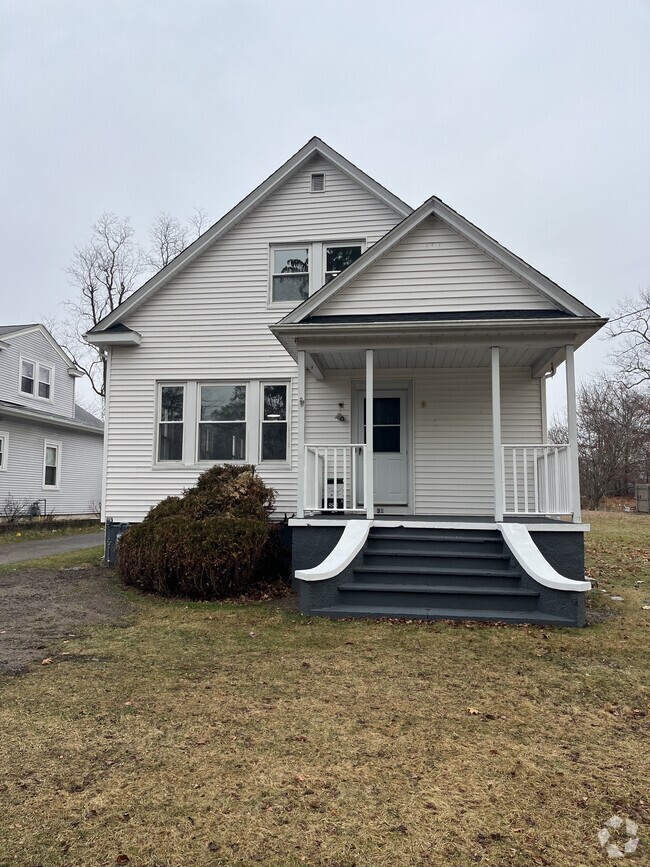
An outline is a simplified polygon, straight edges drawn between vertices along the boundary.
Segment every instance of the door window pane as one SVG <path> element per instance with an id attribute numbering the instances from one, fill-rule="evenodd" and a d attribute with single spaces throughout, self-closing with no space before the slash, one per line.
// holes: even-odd
<path id="1" fill-rule="evenodd" d="M 374 451 L 377 453 L 400 453 L 400 426 L 374 426 Z"/>
<path id="2" fill-rule="evenodd" d="M 397 397 L 380 397 L 373 400 L 373 450 L 377 453 L 399 453 L 401 449 L 401 400 Z M 364 444 L 366 441 L 366 401 L 364 397 L 363 404 L 363 424 Z"/>

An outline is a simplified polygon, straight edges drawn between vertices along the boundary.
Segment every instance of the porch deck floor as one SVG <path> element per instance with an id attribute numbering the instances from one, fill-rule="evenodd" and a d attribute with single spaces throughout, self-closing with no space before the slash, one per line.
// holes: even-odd
<path id="1" fill-rule="evenodd" d="M 474 523 L 495 524 L 494 516 L 480 515 L 406 514 L 380 514 L 373 517 L 373 521 L 395 521 L 449 523 Z M 529 524 L 536 523 L 552 525 L 564 525 L 572 523 L 564 519 L 535 515 L 520 515 L 518 516 L 504 516 L 504 522 L 521 523 Z M 313 522 L 337 520 L 337 521 L 366 520 L 365 515 L 361 513 L 330 512 L 304 516 L 303 520 Z"/>

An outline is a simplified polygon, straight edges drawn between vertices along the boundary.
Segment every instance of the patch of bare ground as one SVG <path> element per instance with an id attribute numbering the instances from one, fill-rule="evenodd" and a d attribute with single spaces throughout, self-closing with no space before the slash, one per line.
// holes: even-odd
<path id="1" fill-rule="evenodd" d="M 71 640 L 87 627 L 102 624 L 122 625 L 133 611 L 133 606 L 116 587 L 115 578 L 110 570 L 72 566 L 60 569 L 35 568 L 25 569 L 17 568 L 0 573 L 0 672 L 20 672 L 33 662 L 40 662 L 57 641 Z"/>

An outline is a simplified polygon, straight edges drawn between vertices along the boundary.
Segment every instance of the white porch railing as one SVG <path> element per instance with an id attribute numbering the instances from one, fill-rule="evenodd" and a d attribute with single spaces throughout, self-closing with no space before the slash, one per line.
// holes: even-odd
<path id="1" fill-rule="evenodd" d="M 569 444 L 504 444 L 502 448 L 503 452 L 503 491 L 504 513 L 519 515 L 523 514 L 538 515 L 561 515 L 572 514 Z"/>
<path id="2" fill-rule="evenodd" d="M 306 511 L 327 512 L 365 512 L 364 482 L 363 475 L 365 464 L 364 460 L 366 447 L 364 444 L 306 444 L 304 464 L 304 507 Z"/>

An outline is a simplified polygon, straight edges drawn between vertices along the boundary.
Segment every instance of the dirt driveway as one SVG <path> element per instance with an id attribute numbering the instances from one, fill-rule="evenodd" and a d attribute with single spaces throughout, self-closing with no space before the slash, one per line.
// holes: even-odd
<path id="1" fill-rule="evenodd" d="M 127 623 L 133 608 L 117 591 L 114 570 L 103 568 L 71 568 L 62 570 L 49 569 L 17 570 L 0 574 L 0 673 L 17 673 L 33 662 L 39 662 L 46 657 L 54 642 L 79 634 L 88 625 Z"/>

